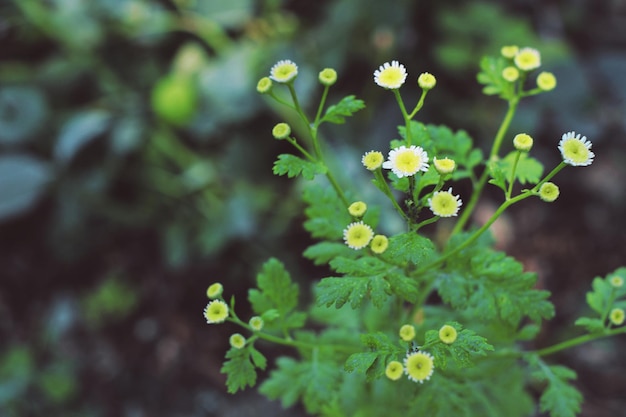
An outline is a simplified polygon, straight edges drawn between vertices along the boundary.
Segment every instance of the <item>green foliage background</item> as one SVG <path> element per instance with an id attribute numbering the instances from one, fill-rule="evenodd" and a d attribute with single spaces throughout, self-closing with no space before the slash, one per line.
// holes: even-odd
<path id="1" fill-rule="evenodd" d="M 307 278 L 322 278 L 330 273 L 314 266 L 328 248 L 299 257 L 311 242 L 302 227 L 301 185 L 272 175 L 272 162 L 286 147 L 271 138 L 271 128 L 277 120 L 294 121 L 282 108 L 270 108 L 254 91 L 256 82 L 278 59 L 289 58 L 301 64 L 298 89 L 304 107 L 313 100 L 317 70 L 334 66 L 340 77 L 335 99 L 356 91 L 369 106 L 346 125 L 333 126 L 324 132 L 348 182 L 366 184 L 357 156 L 390 140 L 386 136 L 400 121 L 392 109 L 394 100 L 372 82 L 372 71 L 385 60 L 400 59 L 410 69 L 435 73 L 439 83 L 420 116 L 429 122 L 467 130 L 481 147 L 501 116 L 498 100 L 482 96 L 476 78 L 478 57 L 511 43 L 541 48 L 546 69 L 554 71 L 563 88 L 522 105 L 511 130 L 532 132 L 538 154 L 546 163 L 554 162 L 553 144 L 563 131 L 580 130 L 593 140 L 597 158 L 592 171 L 571 174 L 560 184 L 563 196 L 547 212 L 540 208 L 514 209 L 502 226 L 516 229 L 499 236 L 515 257 L 539 272 L 540 285 L 555 293 L 556 320 L 542 331 L 537 342 L 545 346 L 570 336 L 561 330 L 586 312 L 583 301 L 594 277 L 616 269 L 624 260 L 622 248 L 626 195 L 620 186 L 626 175 L 624 51 L 626 39 L 617 17 L 625 12 L 618 3 L 556 1 L 534 5 L 518 2 L 392 2 L 345 0 L 310 2 L 271 0 L 112 0 L 13 0 L 0 3 L 0 338 L 0 405 L 3 415 L 132 415 L 223 414 L 237 398 L 225 397 L 220 368 L 230 330 L 207 330 L 200 314 L 207 284 L 220 280 L 243 300 L 263 260 L 278 254 L 297 282 L 308 288 Z M 624 343 L 617 339 L 583 347 L 560 358 L 579 371 L 578 383 L 587 398 L 583 416 L 616 415 L 624 406 L 618 394 L 624 377 L 610 373 L 625 362 L 617 353 Z"/>

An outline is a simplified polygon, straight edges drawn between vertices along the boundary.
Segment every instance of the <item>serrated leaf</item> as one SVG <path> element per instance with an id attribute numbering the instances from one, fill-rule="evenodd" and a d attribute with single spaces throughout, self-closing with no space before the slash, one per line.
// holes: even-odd
<path id="1" fill-rule="evenodd" d="M 436 258 L 437 253 L 433 242 L 429 239 L 414 232 L 408 232 L 392 236 L 389 240 L 389 244 L 388 248 L 384 253 L 382 258 L 391 264 L 404 265 L 411 264 L 416 265 L 427 264 Z"/>
<path id="2" fill-rule="evenodd" d="M 375 360 L 378 358 L 379 354 L 378 352 L 359 352 L 353 354 L 349 356 L 345 363 L 344 368 L 347 372 L 359 372 L 364 373 L 373 365 Z"/>
<path id="3" fill-rule="evenodd" d="M 603 321 L 601 319 L 597 318 L 581 317 L 575 321 L 575 325 L 585 327 L 589 333 L 602 333 L 605 329 Z"/>
<path id="4" fill-rule="evenodd" d="M 343 236 L 343 230 L 351 223 L 351 218 L 344 205 L 331 188 L 324 188 L 317 184 L 310 184 L 304 191 L 303 198 L 307 205 L 305 212 L 307 219 L 304 223 L 304 227 L 313 237 L 331 240 L 340 240 Z"/>
<path id="5" fill-rule="evenodd" d="M 522 184 L 530 183 L 531 184 L 535 184 L 539 182 L 543 173 L 543 165 L 537 160 L 531 157 L 526 153 L 521 153 L 517 165 L 515 173 L 515 178 Z M 510 179 L 517 151 L 513 151 L 500 161 L 500 166 L 506 178 Z"/>
<path id="6" fill-rule="evenodd" d="M 325 264 L 337 257 L 341 256 L 344 257 L 356 256 L 358 252 L 353 250 L 343 243 L 323 241 L 308 247 L 303 254 L 306 258 L 313 260 L 315 265 Z"/>
<path id="7" fill-rule="evenodd" d="M 281 154 L 275 162 L 273 168 L 273 173 L 276 175 L 287 175 L 290 179 L 299 175 L 308 180 L 313 180 L 316 174 L 324 174 L 328 171 L 325 166 L 319 163 L 308 161 L 291 154 Z"/>
<path id="8" fill-rule="evenodd" d="M 267 365 L 267 360 L 263 354 L 257 350 L 252 346 L 251 345 L 248 349 L 250 353 L 250 356 L 255 367 L 260 369 L 265 370 Z"/>
<path id="9" fill-rule="evenodd" d="M 488 343 L 486 338 L 478 335 L 473 331 L 468 329 L 463 329 L 462 325 L 456 322 L 448 322 L 447 324 L 453 327 L 457 330 L 457 338 L 452 344 L 446 344 L 440 341 L 439 337 L 438 330 L 430 330 L 426 332 L 425 338 L 427 346 L 432 345 L 429 349 L 435 357 L 435 366 L 445 369 L 447 364 L 446 356 L 451 356 L 459 368 L 466 368 L 475 366 L 474 359 L 477 356 L 486 356 L 488 351 L 493 351 L 494 347 Z"/>
<path id="10" fill-rule="evenodd" d="M 356 112 L 366 107 L 364 103 L 361 99 L 356 99 L 354 95 L 350 95 L 345 97 L 337 104 L 329 106 L 326 111 L 325 114 L 321 120 L 321 122 L 328 122 L 337 124 L 341 124 L 345 123 L 345 117 L 351 116 Z"/>
<path id="11" fill-rule="evenodd" d="M 248 348 L 239 349 L 232 347 L 226 354 L 227 361 L 223 365 L 220 372 L 227 374 L 227 379 L 226 383 L 228 392 L 233 394 L 247 386 L 253 387 L 256 383 L 257 376 L 254 364 L 251 361 L 250 356 L 250 352 Z"/>
<path id="12" fill-rule="evenodd" d="M 505 192 L 507 191 L 507 184 L 508 180 L 506 178 L 505 173 L 500 165 L 497 161 L 490 161 L 488 165 L 489 171 L 491 178 L 488 182 L 500 188 Z"/>
<path id="13" fill-rule="evenodd" d="M 582 395 L 578 390 L 566 381 L 577 378 L 575 372 L 563 366 L 551 366 L 549 367 L 544 365 L 541 369 L 544 373 L 543 377 L 548 381 L 548 385 L 540 397 L 540 411 L 549 413 L 551 417 L 574 417 L 581 411 Z"/>
<path id="14" fill-rule="evenodd" d="M 367 278 L 359 277 L 328 277 L 322 279 L 317 286 L 317 305 L 324 305 L 329 307 L 333 304 L 336 308 L 340 308 L 344 305 L 349 302 L 351 308 L 355 309 L 360 306 L 367 293 L 367 286 L 368 282 Z"/>

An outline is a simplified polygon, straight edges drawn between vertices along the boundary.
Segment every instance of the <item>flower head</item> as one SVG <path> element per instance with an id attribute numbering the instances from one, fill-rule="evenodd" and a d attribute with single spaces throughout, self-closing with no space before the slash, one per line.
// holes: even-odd
<path id="1" fill-rule="evenodd" d="M 361 201 L 355 201 L 357 202 L 354 202 L 348 207 L 348 211 L 351 216 L 356 217 L 362 217 L 365 213 L 367 209 L 367 204 Z"/>
<path id="2" fill-rule="evenodd" d="M 212 283 L 207 289 L 206 293 L 208 298 L 210 299 L 214 299 L 220 297 L 223 291 L 223 287 L 221 283 Z"/>
<path id="3" fill-rule="evenodd" d="M 321 84 L 325 86 L 332 86 L 337 80 L 337 73 L 334 69 L 330 68 L 325 68 L 319 73 L 318 78 Z"/>
<path id="4" fill-rule="evenodd" d="M 403 372 L 403 367 L 401 363 L 397 361 L 392 361 L 388 363 L 386 367 L 385 372 L 386 377 L 393 381 L 397 380 L 402 376 Z"/>
<path id="5" fill-rule="evenodd" d="M 228 305 L 224 301 L 218 300 L 214 300 L 208 303 L 204 311 L 204 316 L 208 324 L 212 324 L 221 323 L 225 321 L 228 316 L 229 312 Z"/>
<path id="6" fill-rule="evenodd" d="M 557 83 L 556 78 L 553 73 L 544 71 L 539 74 L 536 81 L 539 88 L 544 91 L 548 91 L 552 90 L 556 87 Z"/>
<path id="7" fill-rule="evenodd" d="M 383 153 L 376 151 L 369 151 L 363 155 L 361 162 L 368 170 L 373 171 L 379 168 L 382 164 L 384 160 Z"/>
<path id="8" fill-rule="evenodd" d="M 416 352 L 409 352 L 404 360 L 404 367 L 405 372 L 412 381 L 422 383 L 426 380 L 429 380 L 434 370 L 434 361 L 432 356 L 425 352 L 418 351 Z"/>
<path id="9" fill-rule="evenodd" d="M 625 313 L 623 309 L 619 308 L 615 308 L 613 309 L 612 309 L 609 316 L 611 323 L 617 326 L 619 326 L 623 324 L 625 319 Z"/>
<path id="10" fill-rule="evenodd" d="M 244 347 L 246 342 L 246 341 L 245 337 L 238 333 L 235 333 L 230 336 L 229 340 L 230 344 L 233 348 L 240 349 Z"/>
<path id="11" fill-rule="evenodd" d="M 279 140 L 288 138 L 291 133 L 291 129 L 288 123 L 278 123 L 273 127 L 272 131 L 272 135 L 273 135 L 275 139 L 279 139 Z"/>
<path id="12" fill-rule="evenodd" d="M 357 250 L 361 249 L 365 247 L 369 244 L 373 237 L 373 232 L 370 226 L 365 224 L 361 221 L 359 222 L 354 222 L 349 225 L 344 229 L 343 234 L 345 243 L 351 248 Z"/>
<path id="13" fill-rule="evenodd" d="M 389 242 L 387 237 L 379 234 L 374 236 L 371 242 L 370 247 L 372 251 L 373 252 L 377 254 L 381 254 L 385 252 L 388 246 Z"/>
<path id="14" fill-rule="evenodd" d="M 514 58 L 514 62 L 517 67 L 521 70 L 525 71 L 529 71 L 533 70 L 537 68 L 541 65 L 541 57 L 539 51 L 533 48 L 525 47 L 518 51 Z"/>
<path id="15" fill-rule="evenodd" d="M 452 187 L 447 191 L 438 191 L 433 194 L 431 198 L 428 199 L 428 203 L 431 210 L 436 216 L 443 217 L 449 217 L 456 216 L 462 204 L 462 201 L 459 195 L 455 196 L 452 193 Z"/>
<path id="16" fill-rule="evenodd" d="M 523 133 L 519 134 L 518 134 L 514 137 L 513 142 L 515 149 L 526 152 L 530 151 L 532 147 L 533 143 L 533 139 L 530 135 Z"/>
<path id="17" fill-rule="evenodd" d="M 511 59 L 515 57 L 519 50 L 519 47 L 515 45 L 512 45 L 508 46 L 503 46 L 501 49 L 501 55 L 506 58 Z"/>
<path id="18" fill-rule="evenodd" d="M 406 67 L 395 60 L 390 63 L 387 62 L 380 66 L 379 69 L 374 72 L 374 80 L 377 85 L 387 89 L 397 89 L 405 82 L 407 75 Z"/>
<path id="19" fill-rule="evenodd" d="M 388 156 L 388 160 L 383 163 L 382 167 L 386 169 L 391 169 L 399 178 L 411 176 L 415 174 L 419 171 L 428 171 L 428 155 L 421 147 L 413 145 L 408 148 L 404 145 L 390 151 Z"/>
<path id="20" fill-rule="evenodd" d="M 436 83 L 436 78 L 431 74 L 427 72 L 423 72 L 418 78 L 418 86 L 424 90 L 429 90 L 435 87 Z"/>
<path id="21" fill-rule="evenodd" d="M 613 287 L 618 288 L 623 286 L 624 284 L 624 280 L 621 276 L 615 275 L 608 280 Z"/>
<path id="22" fill-rule="evenodd" d="M 263 327 L 264 323 L 263 319 L 259 316 L 254 316 L 249 320 L 249 324 L 252 329 L 256 331 L 260 331 Z"/>
<path id="23" fill-rule="evenodd" d="M 449 325 L 445 324 L 447 325 L 442 326 L 439 331 L 439 337 L 442 342 L 446 344 L 451 344 L 456 341 L 457 337 L 458 336 L 457 331 L 453 326 Z"/>
<path id="24" fill-rule="evenodd" d="M 415 327 L 409 324 L 406 324 L 402 326 L 401 327 L 399 331 L 399 335 L 402 340 L 408 342 L 414 339 L 416 335 Z"/>
<path id="25" fill-rule="evenodd" d="M 504 79 L 509 82 L 515 82 L 519 77 L 519 71 L 516 67 L 512 66 L 508 66 L 503 69 L 501 74 Z"/>
<path id="26" fill-rule="evenodd" d="M 588 141 L 586 137 L 571 131 L 563 135 L 558 147 L 562 155 L 564 162 L 573 166 L 587 166 L 591 164 L 595 155 L 590 149 L 592 145 L 590 141 Z"/>
<path id="27" fill-rule="evenodd" d="M 272 80 L 268 77 L 263 77 L 258 81 L 257 86 L 257 92 L 264 94 L 269 93 L 272 87 Z"/>
<path id="28" fill-rule="evenodd" d="M 435 156 L 433 159 L 433 164 L 435 168 L 440 175 L 443 175 L 451 173 L 455 170 L 456 166 L 455 161 L 446 157 L 442 159 L 437 159 Z"/>
<path id="29" fill-rule="evenodd" d="M 543 201 L 547 202 L 551 202 L 555 201 L 558 197 L 560 193 L 559 187 L 555 184 L 551 182 L 546 182 L 542 184 L 539 190 L 539 196 Z"/>
<path id="30" fill-rule="evenodd" d="M 272 67 L 270 71 L 270 78 L 275 81 L 281 83 L 287 83 L 295 79 L 298 74 L 298 68 L 296 64 L 290 60 L 281 60 Z"/>

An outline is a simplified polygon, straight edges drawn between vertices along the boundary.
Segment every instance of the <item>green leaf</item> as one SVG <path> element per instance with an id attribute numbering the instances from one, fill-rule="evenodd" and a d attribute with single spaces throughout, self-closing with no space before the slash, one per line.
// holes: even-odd
<path id="1" fill-rule="evenodd" d="M 295 328 L 302 327 L 307 316 L 300 312 L 292 313 L 298 302 L 299 288 L 297 284 L 292 282 L 290 275 L 285 269 L 283 264 L 275 258 L 271 258 L 262 266 L 262 270 L 257 276 L 257 285 L 259 289 L 250 289 L 248 295 L 253 311 L 257 314 L 262 315 L 268 311 L 273 310 L 278 313 L 279 317 L 274 321 L 267 322 L 268 327 L 278 326 L 283 329 L 288 328 Z"/>
<path id="2" fill-rule="evenodd" d="M 450 356 L 460 368 L 466 368 L 475 366 L 474 359 L 477 356 L 486 356 L 488 351 L 493 351 L 494 347 L 488 343 L 486 338 L 478 335 L 473 331 L 468 329 L 463 329 L 462 325 L 456 322 L 445 323 L 452 326 L 457 330 L 457 338 L 452 344 L 445 344 L 439 340 L 439 330 L 430 330 L 425 333 L 425 346 L 431 346 L 427 349 L 435 356 L 435 366 L 440 368 L 445 369 L 447 365 L 447 357 Z"/>
<path id="3" fill-rule="evenodd" d="M 502 72 L 508 64 L 504 58 L 500 56 L 495 57 L 489 56 L 484 56 L 480 62 L 480 71 L 477 75 L 477 79 L 479 83 L 484 85 L 483 93 L 487 95 L 494 95 L 499 94 L 500 97 L 504 99 L 508 99 L 513 97 L 515 93 L 512 87 L 513 84 L 503 79 Z"/>
<path id="4" fill-rule="evenodd" d="M 404 353 L 404 349 L 392 343 L 387 334 L 380 333 L 370 333 L 361 335 L 361 341 L 369 351 L 354 353 L 345 361 L 344 369 L 348 372 L 355 372 L 365 373 L 367 381 L 371 381 L 379 378 L 384 375 L 386 365 L 392 356 L 394 358 Z"/>
<path id="5" fill-rule="evenodd" d="M 390 237 L 388 249 L 382 254 L 382 259 L 390 263 L 403 266 L 408 264 L 417 265 L 427 264 L 432 261 L 438 256 L 433 242 L 429 239 L 414 232 L 407 232 Z"/>
<path id="6" fill-rule="evenodd" d="M 507 185 L 508 181 L 504 171 L 502 168 L 500 163 L 496 161 L 489 161 L 488 167 L 491 178 L 488 183 L 495 185 L 500 188 L 505 192 L 507 191 Z"/>
<path id="7" fill-rule="evenodd" d="M 602 320 L 598 318 L 581 317 L 576 320 L 575 325 L 585 327 L 589 333 L 601 333 L 606 329 Z"/>
<path id="8" fill-rule="evenodd" d="M 335 363 L 321 359 L 300 362 L 288 357 L 280 357 L 277 361 L 277 368 L 271 372 L 269 378 L 261 384 L 258 390 L 272 400 L 280 399 L 282 406 L 286 408 L 291 406 L 301 399 L 308 413 L 314 414 L 318 413 L 323 405 L 331 402 L 339 383 L 340 372 Z"/>
<path id="9" fill-rule="evenodd" d="M 543 165 L 537 160 L 535 158 L 529 157 L 527 153 L 522 152 L 519 158 L 515 174 L 515 178 L 522 184 L 530 183 L 531 184 L 535 184 L 539 182 L 543 173 Z M 511 174 L 516 156 L 518 151 L 511 152 L 501 161 L 500 166 L 504 173 L 507 179 L 511 179 Z"/>
<path id="10" fill-rule="evenodd" d="M 345 243 L 331 242 L 324 241 L 319 243 L 318 243 L 311 246 L 306 249 L 303 254 L 307 258 L 313 260 L 315 265 L 326 264 L 333 259 L 339 256 L 346 257 L 357 256 L 358 252 L 350 248 Z"/>
<path id="11" fill-rule="evenodd" d="M 281 154 L 275 162 L 273 168 L 273 173 L 276 175 L 287 175 L 290 179 L 299 175 L 308 180 L 313 180 L 316 174 L 324 174 L 328 171 L 325 166 L 319 163 L 308 161 L 291 154 Z"/>
<path id="12" fill-rule="evenodd" d="M 317 286 L 317 305 L 324 305 L 328 307 L 334 304 L 336 308 L 340 308 L 348 302 L 353 309 L 358 308 L 364 300 L 369 298 L 376 307 L 381 308 L 390 295 L 391 291 L 389 283 L 380 275 L 373 275 L 364 277 L 331 277 L 323 278 Z"/>
<path id="13" fill-rule="evenodd" d="M 542 365 L 539 371 L 532 374 L 536 377 L 549 383 L 540 398 L 540 411 L 549 413 L 551 417 L 575 417 L 580 411 L 583 398 L 580 392 L 567 381 L 569 380 L 576 379 L 576 373 L 570 369 L 562 366 L 550 366 Z"/>
<path id="14" fill-rule="evenodd" d="M 337 124 L 341 124 L 345 123 L 345 117 L 351 116 L 356 112 L 366 107 L 364 103 L 361 99 L 356 99 L 354 95 L 350 95 L 345 97 L 337 104 L 329 106 L 321 120 L 321 122 L 328 122 Z"/>
<path id="15" fill-rule="evenodd" d="M 325 188 L 313 183 L 307 186 L 302 197 L 308 206 L 304 211 L 308 219 L 304 223 L 305 229 L 310 232 L 313 237 L 331 240 L 339 240 L 343 238 L 343 230 L 351 223 L 351 218 L 345 206 L 331 188 Z"/>
<path id="16" fill-rule="evenodd" d="M 227 374 L 227 379 L 226 384 L 229 393 L 234 394 L 239 390 L 243 390 L 247 386 L 253 387 L 256 383 L 257 376 L 255 366 L 251 360 L 251 352 L 248 347 L 241 349 L 232 347 L 226 354 L 227 361 L 223 365 L 220 372 Z M 265 366 L 264 362 L 259 357 L 260 353 L 258 351 L 252 359 L 256 363 L 263 364 L 263 367 L 256 365 L 264 370 Z"/>

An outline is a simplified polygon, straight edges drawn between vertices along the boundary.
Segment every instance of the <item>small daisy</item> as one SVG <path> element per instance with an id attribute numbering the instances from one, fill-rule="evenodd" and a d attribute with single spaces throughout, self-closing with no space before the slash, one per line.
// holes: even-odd
<path id="1" fill-rule="evenodd" d="M 510 66 L 507 67 L 503 69 L 501 74 L 504 79 L 509 82 L 515 82 L 519 77 L 519 71 L 516 67 Z"/>
<path id="2" fill-rule="evenodd" d="M 386 366 L 385 373 L 386 377 L 393 381 L 397 380 L 402 376 L 403 372 L 403 368 L 402 363 L 401 363 L 397 361 L 392 361 Z"/>
<path id="3" fill-rule="evenodd" d="M 439 333 L 439 337 L 442 342 L 446 344 L 451 344 L 455 341 L 456 341 L 458 334 L 457 335 L 457 331 L 453 326 L 447 325 L 445 325 L 440 328 Z"/>
<path id="4" fill-rule="evenodd" d="M 610 278 L 610 283 L 613 287 L 618 288 L 623 286 L 624 284 L 624 280 L 621 276 L 615 275 Z"/>
<path id="5" fill-rule="evenodd" d="M 371 151 L 364 154 L 361 161 L 362 163 L 368 170 L 373 171 L 379 168 L 382 164 L 384 160 L 383 153 L 376 151 Z"/>
<path id="6" fill-rule="evenodd" d="M 295 79 L 298 74 L 298 68 L 296 64 L 290 60 L 281 60 L 272 67 L 270 71 L 270 78 L 275 81 L 281 83 L 287 83 Z"/>
<path id="7" fill-rule="evenodd" d="M 229 341 L 230 345 L 234 348 L 239 349 L 243 348 L 245 345 L 246 341 L 245 337 L 238 333 L 237 333 L 230 335 Z"/>
<path id="8" fill-rule="evenodd" d="M 543 71 L 539 74 L 536 81 L 539 88 L 544 91 L 548 91 L 552 90 L 556 87 L 557 83 L 556 78 L 553 73 Z"/>
<path id="9" fill-rule="evenodd" d="M 285 123 L 278 123 L 273 127 L 272 131 L 272 135 L 273 135 L 275 139 L 279 139 L 279 140 L 288 138 L 291 133 L 291 129 L 289 124 Z"/>
<path id="10" fill-rule="evenodd" d="M 208 298 L 210 299 L 214 299 L 220 297 L 223 291 L 223 287 L 221 283 L 212 283 L 207 289 L 206 293 Z"/>
<path id="11" fill-rule="evenodd" d="M 520 69 L 524 71 L 529 71 L 533 70 L 537 68 L 541 65 L 541 59 L 539 51 L 533 48 L 526 47 L 518 51 L 514 58 L 514 62 L 516 66 Z"/>
<path id="12" fill-rule="evenodd" d="M 214 300 L 208 303 L 204 311 L 204 316 L 208 324 L 212 324 L 221 323 L 225 321 L 228 316 L 229 312 L 228 305 L 224 301 L 218 300 Z"/>
<path id="13" fill-rule="evenodd" d="M 539 196 L 543 201 L 547 202 L 551 202 L 555 201 L 558 197 L 560 193 L 559 187 L 555 184 L 551 182 L 547 182 L 542 184 L 539 190 Z"/>
<path id="14" fill-rule="evenodd" d="M 623 324 L 625 319 L 625 313 L 623 309 L 619 308 L 615 308 L 611 310 L 609 317 L 612 324 L 616 326 L 619 326 Z"/>
<path id="15" fill-rule="evenodd" d="M 515 149 L 522 151 L 527 152 L 532 148 L 533 143 L 533 139 L 530 135 L 523 133 L 519 133 L 521 134 L 518 134 L 514 137 L 513 142 Z"/>
<path id="16" fill-rule="evenodd" d="M 443 217 L 448 217 L 457 216 L 459 210 L 462 204 L 462 201 L 459 195 L 455 196 L 452 193 L 452 187 L 447 191 L 439 191 L 434 193 L 432 197 L 428 199 L 428 203 L 431 210 L 436 216 Z"/>
<path id="17" fill-rule="evenodd" d="M 406 67 L 395 60 L 390 64 L 387 62 L 379 67 L 379 69 L 374 72 L 374 80 L 377 85 L 387 89 L 397 89 L 405 82 L 407 75 Z"/>
<path id="18" fill-rule="evenodd" d="M 452 173 L 456 169 L 456 165 L 455 161 L 446 157 L 442 159 L 437 159 L 435 156 L 433 159 L 433 164 L 437 172 L 441 175 Z"/>
<path id="19" fill-rule="evenodd" d="M 337 73 L 334 69 L 330 68 L 325 68 L 319 73 L 318 78 L 321 84 L 325 86 L 332 86 L 337 80 Z"/>
<path id="20" fill-rule="evenodd" d="M 428 171 L 428 155 L 421 147 L 413 145 L 408 148 L 404 145 L 390 151 L 388 156 L 388 160 L 383 163 L 382 167 L 386 169 L 391 169 L 399 178 L 411 176 L 415 174 L 419 171 Z"/>
<path id="21" fill-rule="evenodd" d="M 429 353 L 418 351 L 417 352 L 409 352 L 404 360 L 404 368 L 405 372 L 412 381 L 422 383 L 426 380 L 429 380 L 434 370 L 434 363 L 433 358 Z"/>
<path id="22" fill-rule="evenodd" d="M 402 340 L 408 342 L 414 339 L 416 335 L 415 327 L 409 324 L 406 324 L 402 326 L 401 327 L 399 331 L 399 335 Z"/>
<path id="23" fill-rule="evenodd" d="M 429 90 L 435 87 L 436 83 L 436 78 L 431 74 L 427 72 L 423 72 L 418 78 L 418 86 L 424 90 Z"/>
<path id="24" fill-rule="evenodd" d="M 562 155 L 564 162 L 573 166 L 587 166 L 591 164 L 595 155 L 590 149 L 592 145 L 590 141 L 588 141 L 586 137 L 571 131 L 563 135 L 558 147 Z"/>
<path id="25" fill-rule="evenodd" d="M 269 93 L 272 87 L 272 80 L 268 77 L 262 77 L 258 82 L 257 87 L 257 91 L 262 94 L 264 94 Z"/>
<path id="26" fill-rule="evenodd" d="M 501 52 L 502 56 L 506 58 L 511 59 L 515 57 L 519 50 L 519 47 L 515 45 L 511 45 L 509 46 L 504 46 L 501 48 Z"/>
<path id="27" fill-rule="evenodd" d="M 354 222 L 349 225 L 344 229 L 343 234 L 345 243 L 352 249 L 358 250 L 363 248 L 367 246 L 372 239 L 374 234 L 370 226 L 365 224 L 361 221 L 359 222 Z"/>
<path id="28" fill-rule="evenodd" d="M 259 316 L 253 316 L 249 321 L 250 326 L 253 330 L 258 331 L 262 330 L 264 323 L 263 319 Z"/>
<path id="29" fill-rule="evenodd" d="M 367 209 L 367 204 L 361 201 L 355 201 L 357 202 L 353 202 L 348 208 L 348 211 L 351 216 L 359 218 L 363 216 Z"/>
<path id="30" fill-rule="evenodd" d="M 389 242 L 387 237 L 383 235 L 375 235 L 372 240 L 370 245 L 371 251 L 377 254 L 381 254 L 385 252 L 388 246 Z"/>

